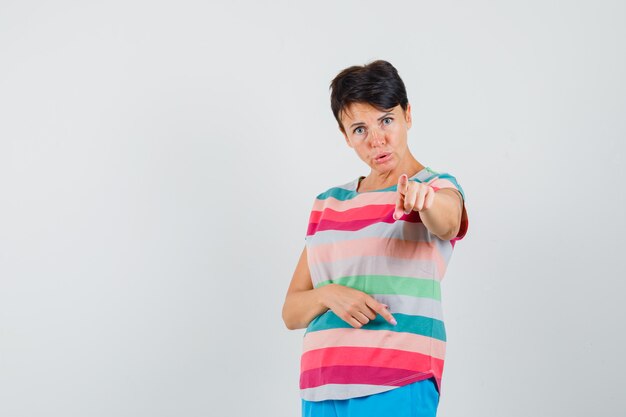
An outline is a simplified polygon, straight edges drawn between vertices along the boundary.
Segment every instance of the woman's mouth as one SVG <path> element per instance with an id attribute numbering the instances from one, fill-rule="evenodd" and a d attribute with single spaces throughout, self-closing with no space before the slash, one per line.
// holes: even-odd
<path id="1" fill-rule="evenodd" d="M 376 157 L 375 158 L 375 162 L 379 164 L 387 162 L 391 157 L 392 154 L 390 153 L 385 153 L 381 154 Z"/>

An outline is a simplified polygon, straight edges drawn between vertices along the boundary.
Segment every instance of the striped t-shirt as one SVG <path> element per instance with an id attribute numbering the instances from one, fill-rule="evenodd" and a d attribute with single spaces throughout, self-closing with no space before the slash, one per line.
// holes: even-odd
<path id="1" fill-rule="evenodd" d="M 358 289 L 387 305 L 398 325 L 391 325 L 381 315 L 356 329 L 341 319 L 330 309 L 312 320 L 304 333 L 300 375 L 300 392 L 303 399 L 310 401 L 354 398 L 386 391 L 434 376 L 440 393 L 445 352 L 446 336 L 442 311 L 440 282 L 443 278 L 455 244 L 467 231 L 468 221 L 464 203 L 461 228 L 454 239 L 445 242 L 433 234 L 422 224 L 418 211 L 413 211 L 396 221 L 393 217 L 397 196 L 397 185 L 374 191 L 356 192 L 361 177 L 349 183 L 331 188 L 316 197 L 310 216 L 306 238 L 307 258 L 314 288 L 334 283 Z M 435 189 L 456 188 L 465 199 L 463 189 L 451 174 L 436 172 L 426 166 L 408 180 L 427 183 Z"/>

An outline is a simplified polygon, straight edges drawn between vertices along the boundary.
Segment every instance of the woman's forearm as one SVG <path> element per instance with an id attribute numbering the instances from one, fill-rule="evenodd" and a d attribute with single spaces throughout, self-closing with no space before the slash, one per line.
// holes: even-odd
<path id="1" fill-rule="evenodd" d="M 436 194 L 437 194 L 432 206 L 428 209 L 420 211 L 420 217 L 424 225 L 432 233 L 444 240 L 448 240 L 453 238 L 459 230 L 462 207 L 458 196 L 448 194 L 451 193 L 459 193 L 450 189 L 439 189 Z"/>
<path id="2" fill-rule="evenodd" d="M 329 284 L 324 286 L 310 290 L 298 291 L 293 292 L 287 295 L 283 308 L 282 315 L 284 321 L 287 328 L 291 330 L 306 328 L 313 319 L 319 315 L 325 312 L 329 309 L 324 302 L 324 298 L 325 288 L 333 284 Z"/>

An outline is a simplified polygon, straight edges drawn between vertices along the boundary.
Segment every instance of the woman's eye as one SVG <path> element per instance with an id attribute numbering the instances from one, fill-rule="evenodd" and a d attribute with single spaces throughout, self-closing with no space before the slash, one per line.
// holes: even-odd
<path id="1" fill-rule="evenodd" d="M 354 130 L 354 133 L 358 134 L 362 134 L 364 132 L 364 128 L 363 127 L 359 127 Z"/>
<path id="2" fill-rule="evenodd" d="M 383 123 L 387 125 L 389 125 L 392 121 L 394 119 L 390 118 L 385 118 L 384 120 L 383 118 Z"/>

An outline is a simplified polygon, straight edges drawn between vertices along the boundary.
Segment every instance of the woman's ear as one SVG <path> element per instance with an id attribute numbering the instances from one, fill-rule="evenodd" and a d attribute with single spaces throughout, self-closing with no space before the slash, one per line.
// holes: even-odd
<path id="1" fill-rule="evenodd" d="M 407 108 L 405 112 L 405 120 L 407 125 L 407 129 L 408 129 L 412 126 L 412 122 L 411 109 L 410 103 L 407 103 Z"/>

